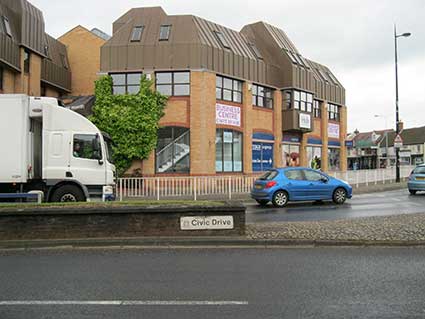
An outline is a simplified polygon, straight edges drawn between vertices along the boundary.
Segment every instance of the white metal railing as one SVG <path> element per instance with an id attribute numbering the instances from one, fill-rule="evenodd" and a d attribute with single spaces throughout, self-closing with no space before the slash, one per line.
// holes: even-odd
<path id="1" fill-rule="evenodd" d="M 381 169 L 365 170 L 361 170 L 341 172 L 333 172 L 328 174 L 339 179 L 345 180 L 351 185 L 356 188 L 360 185 L 367 185 L 365 186 L 374 185 L 395 182 L 396 178 L 395 166 L 390 168 Z M 400 166 L 400 178 L 407 178 L 415 167 L 416 166 Z"/>
<path id="2" fill-rule="evenodd" d="M 213 197 L 218 197 L 232 199 L 232 196 L 249 193 L 255 181 L 260 175 L 221 176 L 200 176 L 194 177 L 190 176 L 178 177 L 139 177 L 119 178 L 117 188 L 117 196 L 120 201 L 126 198 L 139 198 L 160 200 L 162 198 L 190 198 L 196 200 L 200 198 Z M 331 172 L 329 175 L 346 181 L 354 187 L 373 185 L 390 183 L 395 181 L 395 168 L 388 168 L 386 169 L 364 170 L 341 172 Z M 408 177 L 414 166 L 401 166 L 401 178 Z"/>

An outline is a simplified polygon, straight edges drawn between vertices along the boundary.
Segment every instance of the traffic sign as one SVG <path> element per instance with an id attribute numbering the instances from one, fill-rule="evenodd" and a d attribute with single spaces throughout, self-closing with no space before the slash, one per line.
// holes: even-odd
<path id="1" fill-rule="evenodd" d="M 401 136 L 399 135 L 401 134 L 397 134 L 394 140 L 394 147 L 397 148 L 401 148 L 403 145 L 403 140 Z"/>

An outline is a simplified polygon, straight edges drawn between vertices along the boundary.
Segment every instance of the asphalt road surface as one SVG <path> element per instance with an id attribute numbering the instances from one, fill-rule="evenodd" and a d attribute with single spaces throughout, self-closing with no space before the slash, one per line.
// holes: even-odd
<path id="1" fill-rule="evenodd" d="M 261 207 L 254 203 L 247 204 L 247 213 L 246 217 L 247 223 L 273 222 L 290 221 L 309 221 L 328 220 L 376 216 L 383 216 L 399 214 L 420 213 L 425 213 L 425 193 L 420 193 L 415 196 L 410 196 L 407 190 L 386 191 L 385 192 L 355 195 L 343 205 L 336 205 L 331 202 L 315 203 L 290 203 L 286 208 L 275 208 L 270 204 L 266 207 Z"/>
<path id="2" fill-rule="evenodd" d="M 240 248 L 228 249 L 222 248 L 206 249 L 195 248 L 174 250 L 168 249 L 144 250 L 140 249 L 109 250 L 52 250 L 0 252 L 0 319 L 29 318 L 75 319 L 84 318 L 185 318 L 256 318 L 425 318 L 425 249 L 419 248 L 280 248 L 268 249 Z"/>

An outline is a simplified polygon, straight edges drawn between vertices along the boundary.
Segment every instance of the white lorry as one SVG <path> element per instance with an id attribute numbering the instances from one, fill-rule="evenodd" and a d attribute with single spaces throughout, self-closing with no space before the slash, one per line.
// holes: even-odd
<path id="1" fill-rule="evenodd" d="M 115 177 L 115 168 L 111 160 L 111 140 L 86 118 L 75 112 L 60 106 L 57 99 L 45 97 L 31 97 L 19 94 L 0 94 L 0 193 L 7 193 L 26 192 L 34 190 L 43 191 L 45 201 L 57 202 L 74 201 L 89 201 L 93 199 L 111 199 L 114 193 Z"/>

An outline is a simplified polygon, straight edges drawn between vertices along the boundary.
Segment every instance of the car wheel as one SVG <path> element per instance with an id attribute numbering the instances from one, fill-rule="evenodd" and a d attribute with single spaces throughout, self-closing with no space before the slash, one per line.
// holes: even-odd
<path id="1" fill-rule="evenodd" d="M 411 190 L 409 189 L 410 194 L 412 195 L 416 195 L 417 191 L 415 190 Z"/>
<path id="2" fill-rule="evenodd" d="M 266 206 L 267 205 L 269 201 L 267 200 L 256 200 L 257 203 L 261 206 Z"/>
<path id="3" fill-rule="evenodd" d="M 347 191 L 343 188 L 338 188 L 334 191 L 333 198 L 333 202 L 336 204 L 341 205 L 346 201 L 347 197 Z"/>
<path id="4" fill-rule="evenodd" d="M 74 185 L 64 185 L 55 190 L 52 196 L 51 197 L 51 201 L 54 202 L 81 202 L 86 200 L 84 194 L 80 188 Z"/>
<path id="5" fill-rule="evenodd" d="M 283 207 L 287 205 L 288 201 L 288 194 L 286 191 L 280 190 L 276 192 L 275 192 L 272 199 L 272 202 L 275 207 Z"/>

